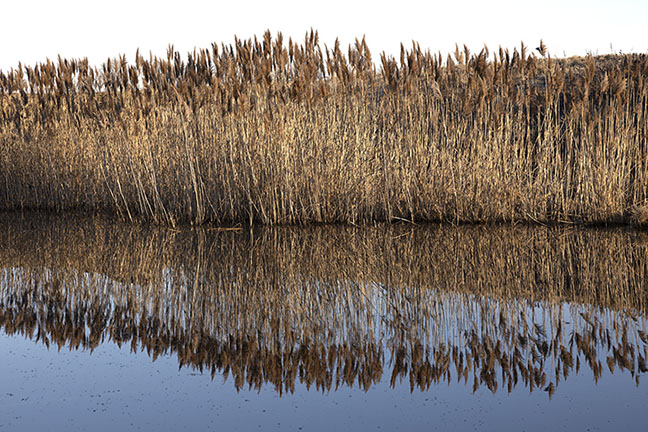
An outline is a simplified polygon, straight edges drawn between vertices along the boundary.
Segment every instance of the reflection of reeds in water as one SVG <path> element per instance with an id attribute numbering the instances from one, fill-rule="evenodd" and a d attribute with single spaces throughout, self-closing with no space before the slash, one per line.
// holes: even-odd
<path id="1" fill-rule="evenodd" d="M 144 349 L 153 357 L 174 352 L 181 364 L 233 376 L 236 387 L 274 385 L 279 392 L 292 391 L 297 380 L 324 390 L 352 384 L 367 389 L 387 374 L 394 386 L 405 378 L 412 388 L 426 389 L 435 382 L 458 380 L 495 391 L 523 384 L 531 389 L 544 388 L 551 394 L 568 375 L 587 365 L 597 380 L 604 371 L 629 370 L 637 379 L 646 369 L 647 346 L 646 332 L 648 249 L 644 234 L 624 230 L 588 231 L 519 227 L 416 228 L 400 226 L 356 229 L 335 227 L 265 229 L 251 232 L 181 231 L 114 225 L 102 220 L 12 220 L 3 215 L 0 236 L 0 324 L 8 334 L 23 333 L 46 344 L 92 349 L 106 340 Z"/>

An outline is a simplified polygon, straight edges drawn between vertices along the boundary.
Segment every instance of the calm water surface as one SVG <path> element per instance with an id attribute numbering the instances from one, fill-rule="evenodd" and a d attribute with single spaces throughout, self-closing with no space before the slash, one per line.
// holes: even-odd
<path id="1" fill-rule="evenodd" d="M 648 423 L 647 359 L 648 355 L 648 233 L 628 229 L 586 230 L 533 227 L 463 227 L 409 226 L 282 228 L 224 231 L 212 229 L 174 230 L 126 225 L 95 218 L 0 215 L 0 431 L 46 430 L 498 430 L 645 430 Z"/>

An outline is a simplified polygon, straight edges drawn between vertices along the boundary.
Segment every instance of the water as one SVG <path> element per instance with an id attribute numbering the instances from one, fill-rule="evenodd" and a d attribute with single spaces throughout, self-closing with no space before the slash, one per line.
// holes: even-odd
<path id="1" fill-rule="evenodd" d="M 646 382 L 648 234 L 628 229 L 586 230 L 533 227 L 464 227 L 408 226 L 281 228 L 227 231 L 209 229 L 179 230 L 124 225 L 97 218 L 0 215 L 0 430 L 332 430 L 646 430 L 648 401 Z"/>

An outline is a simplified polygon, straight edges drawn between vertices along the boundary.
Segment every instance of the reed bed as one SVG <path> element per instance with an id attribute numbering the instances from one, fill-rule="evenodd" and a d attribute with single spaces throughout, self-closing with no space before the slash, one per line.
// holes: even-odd
<path id="1" fill-rule="evenodd" d="M 331 47 L 321 44 L 312 30 L 300 44 L 266 32 L 263 37 L 193 51 L 185 59 L 170 46 L 166 58 L 137 55 L 133 65 L 122 56 L 92 68 L 85 59 L 62 59 L 0 72 L 0 209 L 87 210 L 168 225 L 214 223 L 298 224 L 336 222 L 353 224 L 395 220 L 471 222 L 516 221 L 598 223 L 648 222 L 648 55 L 640 54 L 562 59 L 551 59 L 542 43 L 537 52 L 524 47 L 472 53 L 465 47 L 446 57 L 424 50 L 415 42 L 396 59 L 383 55 L 374 60 L 364 38 L 344 51 L 337 42 Z"/>
<path id="2" fill-rule="evenodd" d="M 160 228 L 131 226 L 126 229 L 108 220 L 49 219 L 46 223 L 32 216 L 20 220 L 3 218 L 0 228 L 0 326 L 7 334 L 23 334 L 47 345 L 91 350 L 106 341 L 145 351 L 154 359 L 161 355 L 176 355 L 180 365 L 232 377 L 235 388 L 272 386 L 280 393 L 294 391 L 296 382 L 325 391 L 348 385 L 368 389 L 382 379 L 423 391 L 438 382 L 461 382 L 469 388 L 512 391 L 517 386 L 548 391 L 550 397 L 564 379 L 586 367 L 597 381 L 605 372 L 627 371 L 637 380 L 646 371 L 648 318 L 648 235 L 630 230 L 587 231 L 535 227 L 412 229 L 404 226 L 290 228 L 267 228 L 246 232 L 194 230 L 172 231 Z"/>

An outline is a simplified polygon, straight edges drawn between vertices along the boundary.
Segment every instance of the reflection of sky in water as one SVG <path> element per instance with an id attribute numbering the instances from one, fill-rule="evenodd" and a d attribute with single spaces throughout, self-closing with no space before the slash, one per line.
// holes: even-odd
<path id="1" fill-rule="evenodd" d="M 472 394 L 471 385 L 439 383 L 426 392 L 410 391 L 407 382 L 390 389 L 386 379 L 367 392 L 344 386 L 328 393 L 309 391 L 302 385 L 296 385 L 295 392 L 281 397 L 269 386 L 259 392 L 243 390 L 237 393 L 232 384 L 186 368 L 178 370 L 177 360 L 169 356 L 160 357 L 154 363 L 144 352 L 134 355 L 109 343 L 100 345 L 93 353 L 51 349 L 20 337 L 9 337 L 3 334 L 0 338 L 0 430 L 14 431 L 47 430 L 218 430 L 321 430 L 471 430 L 475 427 L 479 430 L 646 430 L 648 387 L 642 382 L 637 388 L 629 372 L 605 373 L 596 385 L 589 370 L 570 376 L 550 401 L 544 391 L 529 392 L 523 385 L 515 388 L 511 394 L 501 390 L 494 395 L 484 386 Z"/>

